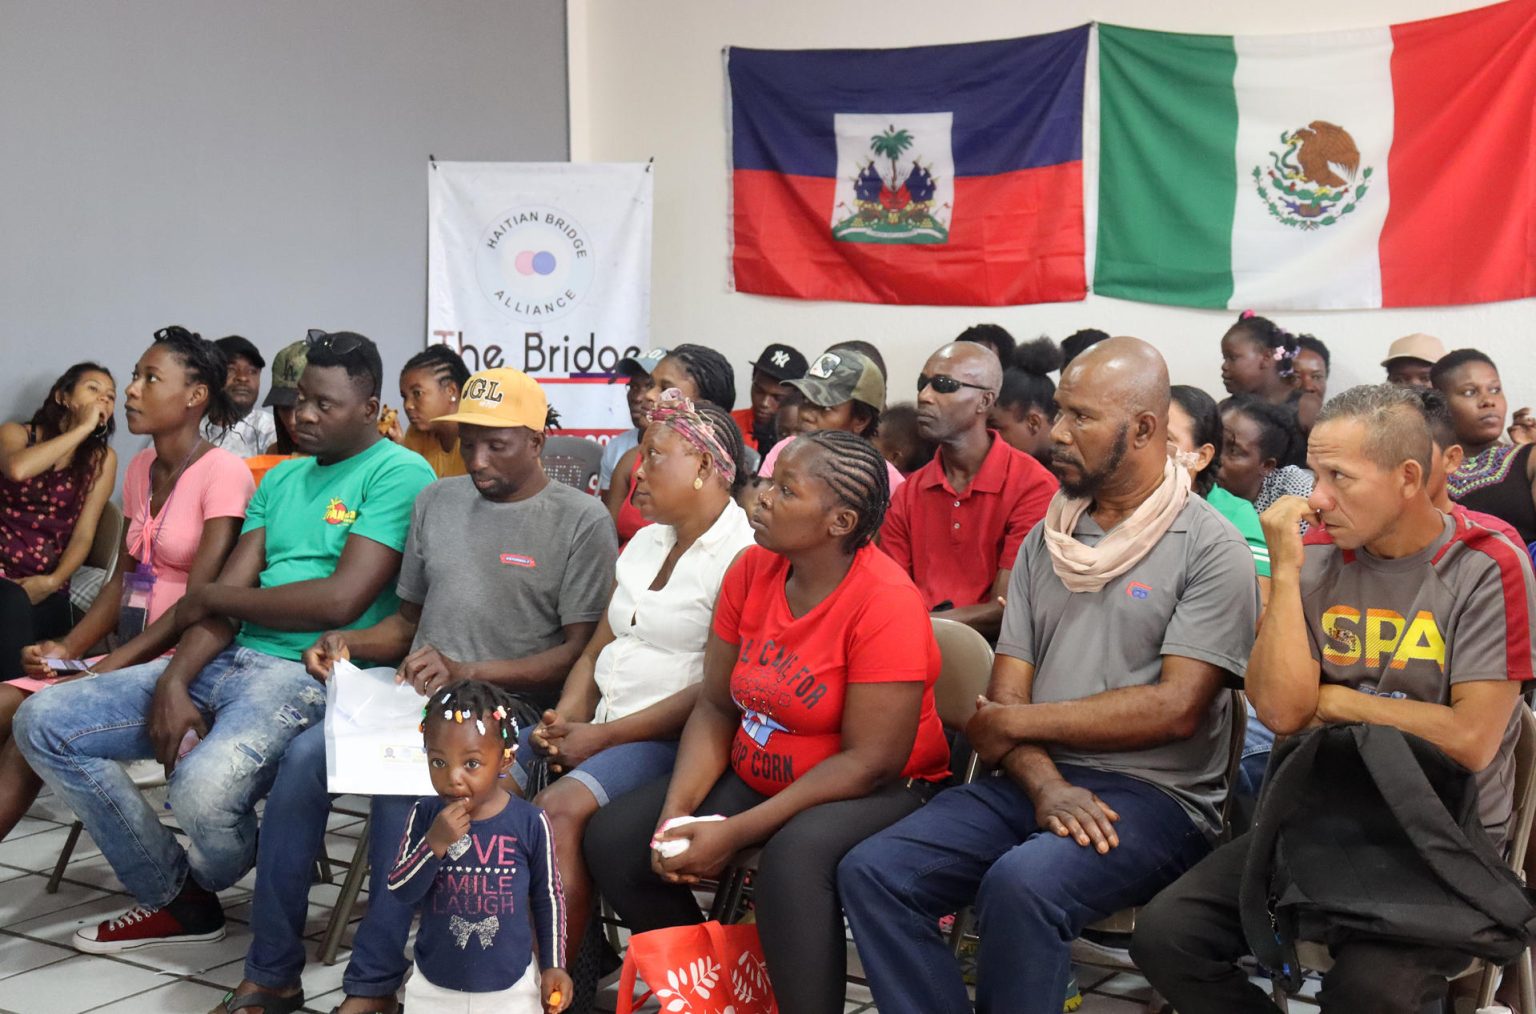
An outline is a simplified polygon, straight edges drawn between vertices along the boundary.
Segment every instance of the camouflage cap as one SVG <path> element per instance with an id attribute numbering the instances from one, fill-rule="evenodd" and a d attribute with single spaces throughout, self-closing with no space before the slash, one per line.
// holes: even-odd
<path id="1" fill-rule="evenodd" d="M 262 405 L 269 407 L 290 407 L 296 403 L 298 382 L 307 364 L 307 341 L 302 339 L 285 347 L 275 355 L 272 366 L 272 386 Z"/>
<path id="2" fill-rule="evenodd" d="M 812 405 L 829 408 L 851 401 L 857 401 L 879 411 L 884 410 L 885 388 L 884 379 L 874 362 L 858 352 L 846 349 L 840 349 L 822 355 L 810 365 L 803 377 L 785 381 L 786 385 L 799 390 Z"/>

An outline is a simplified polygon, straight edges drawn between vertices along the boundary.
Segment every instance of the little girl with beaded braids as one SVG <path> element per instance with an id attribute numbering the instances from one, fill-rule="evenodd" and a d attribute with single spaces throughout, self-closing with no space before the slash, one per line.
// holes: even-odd
<path id="1" fill-rule="evenodd" d="M 405 901 L 421 906 L 421 923 L 415 947 L 415 973 L 405 985 L 405 1008 L 413 1012 L 557 1014 L 569 1005 L 573 989 L 565 965 L 565 910 L 552 835 L 545 814 L 500 786 L 513 762 L 518 735 L 510 701 L 491 684 L 466 680 L 455 683 L 430 697 L 421 723 L 435 797 L 419 800 L 410 816 L 388 887 Z"/>

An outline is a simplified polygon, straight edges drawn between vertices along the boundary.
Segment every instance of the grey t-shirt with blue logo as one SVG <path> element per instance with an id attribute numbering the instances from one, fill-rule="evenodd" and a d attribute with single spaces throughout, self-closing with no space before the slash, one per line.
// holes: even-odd
<path id="1" fill-rule="evenodd" d="M 1203 499 L 1192 495 L 1158 542 L 1136 565 L 1094 593 L 1070 593 L 1054 571 L 1040 524 L 1025 539 L 1013 568 L 997 651 L 1035 665 L 1032 700 L 1041 703 L 1077 700 L 1116 689 L 1157 683 L 1165 655 L 1194 658 L 1242 677 L 1255 637 L 1259 603 L 1254 559 L 1242 535 Z M 1152 783 L 1175 798 L 1210 837 L 1217 834 L 1232 720 L 1229 694 L 1216 696 L 1209 716 L 1193 737 L 1142 750 L 1098 753 L 1051 745 L 1052 760 L 1122 774 Z M 1106 534 L 1085 511 L 1072 534 L 1085 545 L 1095 546 Z"/>

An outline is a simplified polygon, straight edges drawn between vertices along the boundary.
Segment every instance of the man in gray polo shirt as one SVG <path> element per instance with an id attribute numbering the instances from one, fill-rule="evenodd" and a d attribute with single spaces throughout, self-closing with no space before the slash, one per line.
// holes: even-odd
<path id="1" fill-rule="evenodd" d="M 1215 838 L 1231 714 L 1223 680 L 1242 674 L 1253 640 L 1258 607 L 1255 568 L 1243 537 L 1201 498 L 1189 495 L 1187 474 L 1167 459 L 1168 376 L 1161 355 L 1138 339 L 1118 338 L 1099 343 L 1069 364 L 1056 397 L 1062 409 L 1052 434 L 1051 468 L 1063 485 L 1044 520 L 1026 539 L 1013 567 L 991 683 L 966 731 L 979 754 L 1002 773 L 941 794 L 919 811 L 854 849 L 839 866 L 838 887 L 881 1014 L 960 1014 L 971 1010 L 960 968 L 937 931 L 939 918 L 974 900 L 980 924 L 976 1010 L 1001 1014 L 1057 1014 L 1070 977 L 1069 943 L 1087 924 L 1147 899 L 1208 852 Z"/>

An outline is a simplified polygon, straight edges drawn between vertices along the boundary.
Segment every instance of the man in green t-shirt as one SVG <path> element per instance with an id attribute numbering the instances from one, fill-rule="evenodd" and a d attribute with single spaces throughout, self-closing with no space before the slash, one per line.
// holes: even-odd
<path id="1" fill-rule="evenodd" d="M 289 741 L 324 716 L 325 693 L 299 660 L 322 631 L 372 625 L 398 608 L 395 586 L 414 501 L 435 476 L 422 457 L 379 436 L 377 424 L 383 369 L 375 344 L 360 334 L 311 332 L 295 410 L 294 438 L 305 457 L 282 463 L 265 477 L 248 506 L 243 534 L 215 581 L 190 587 L 174 609 L 180 636 L 174 655 L 112 674 L 51 687 L 31 698 L 15 717 L 15 740 L 34 768 L 79 816 L 138 905 L 124 915 L 77 931 L 74 946 L 92 953 L 115 953 L 157 943 L 217 940 L 224 936 L 224 916 L 216 895 L 251 869 L 256 849 L 255 803 L 267 793 Z M 186 849 L 159 820 L 117 762 L 154 756 L 166 766 L 171 806 L 189 840 Z"/>

